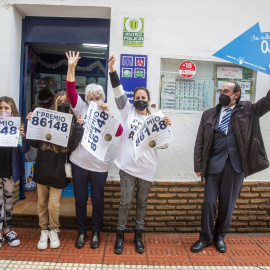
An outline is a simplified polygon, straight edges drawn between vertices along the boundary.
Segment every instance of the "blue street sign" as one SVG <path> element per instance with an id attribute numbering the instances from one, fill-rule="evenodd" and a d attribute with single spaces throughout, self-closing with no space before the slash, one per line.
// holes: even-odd
<path id="1" fill-rule="evenodd" d="M 133 103 L 133 92 L 136 87 L 141 86 L 146 87 L 147 83 L 147 55 L 139 55 L 121 54 L 120 73 L 120 81 L 123 86 L 124 89 L 130 102 Z"/>
<path id="2" fill-rule="evenodd" d="M 259 22 L 232 41 L 213 55 L 214 56 L 218 57 L 243 66 L 259 71 L 270 74 L 270 32 L 266 32 L 262 33 L 260 29 Z"/>

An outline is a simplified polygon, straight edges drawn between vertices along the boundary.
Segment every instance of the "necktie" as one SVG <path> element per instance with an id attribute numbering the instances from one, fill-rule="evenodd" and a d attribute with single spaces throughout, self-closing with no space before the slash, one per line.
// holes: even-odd
<path id="1" fill-rule="evenodd" d="M 225 133 L 229 123 L 230 122 L 231 114 L 232 109 L 231 108 L 227 108 L 226 110 L 225 108 L 226 113 L 223 117 L 221 122 L 219 126 L 219 129 L 223 132 Z"/>

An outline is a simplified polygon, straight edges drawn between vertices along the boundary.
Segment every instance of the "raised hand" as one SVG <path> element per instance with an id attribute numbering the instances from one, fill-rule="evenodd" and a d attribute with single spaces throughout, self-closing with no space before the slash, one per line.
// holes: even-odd
<path id="1" fill-rule="evenodd" d="M 68 67 L 70 68 L 74 68 L 75 70 L 75 68 L 77 64 L 77 63 L 81 57 L 79 57 L 79 52 L 76 53 L 76 55 L 74 51 L 71 52 L 70 50 L 68 54 L 66 51 L 66 55 L 68 62 Z"/>
<path id="2" fill-rule="evenodd" d="M 116 59 L 114 55 L 113 55 L 109 57 L 108 62 L 109 71 L 112 72 L 116 71 L 115 70 L 114 65 L 116 61 Z"/>

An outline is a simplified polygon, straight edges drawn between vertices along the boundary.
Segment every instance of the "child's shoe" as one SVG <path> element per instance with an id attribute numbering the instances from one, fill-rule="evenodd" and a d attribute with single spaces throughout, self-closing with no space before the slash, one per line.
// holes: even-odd
<path id="1" fill-rule="evenodd" d="M 41 234 L 40 239 L 37 245 L 37 247 L 39 250 L 43 250 L 47 248 L 49 236 L 49 230 L 41 230 Z"/>
<path id="2" fill-rule="evenodd" d="M 50 233 L 50 248 L 55 249 L 53 248 L 58 248 L 60 245 L 60 239 L 59 241 L 58 235 L 59 229 L 54 229 L 56 230 L 51 230 Z"/>
<path id="3" fill-rule="evenodd" d="M 17 237 L 17 233 L 13 231 L 11 231 L 7 233 L 3 236 L 6 241 L 7 241 L 9 245 L 14 247 L 20 245 L 20 241 Z"/>
<path id="4" fill-rule="evenodd" d="M 2 237 L 0 237 L 0 249 L 2 247 L 4 240 L 4 238 Z"/>

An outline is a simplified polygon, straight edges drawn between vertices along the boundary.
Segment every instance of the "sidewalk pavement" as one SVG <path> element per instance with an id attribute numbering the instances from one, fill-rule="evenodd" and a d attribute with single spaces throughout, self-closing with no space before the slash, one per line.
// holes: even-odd
<path id="1" fill-rule="evenodd" d="M 180 233 L 170 234 L 156 234 L 148 233 L 144 234 L 144 241 L 146 249 L 143 254 L 136 253 L 133 242 L 134 234 L 130 233 L 125 233 L 124 252 L 120 255 L 114 254 L 115 233 L 101 232 L 101 243 L 98 249 L 94 250 L 90 249 L 90 238 L 91 232 L 88 233 L 85 246 L 81 249 L 77 249 L 74 244 L 77 236 L 77 230 L 61 230 L 59 233 L 61 244 L 58 249 L 48 249 L 41 251 L 37 249 L 37 244 L 40 234 L 40 230 L 35 228 L 18 228 L 14 229 L 18 234 L 18 237 L 21 241 L 21 245 L 17 247 L 10 247 L 5 241 L 0 251 L 0 270 L 29 269 L 33 269 L 52 270 L 56 269 L 71 270 L 84 270 L 88 269 L 99 270 L 117 269 L 120 270 L 129 269 L 154 270 L 158 269 L 163 270 L 171 269 L 178 270 L 197 270 L 233 269 L 270 270 L 270 234 L 228 234 L 226 238 L 227 252 L 223 254 L 217 252 L 213 244 L 200 253 L 196 254 L 191 252 L 190 248 L 193 243 L 198 240 L 198 234 L 184 234 Z"/>

